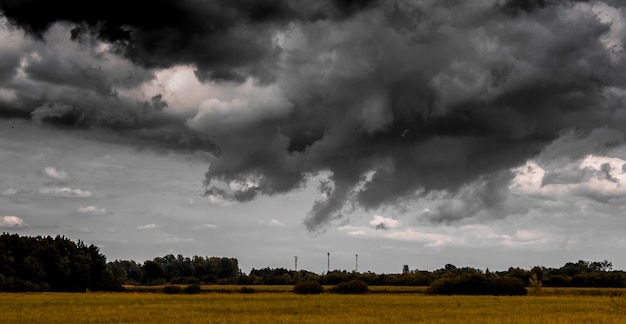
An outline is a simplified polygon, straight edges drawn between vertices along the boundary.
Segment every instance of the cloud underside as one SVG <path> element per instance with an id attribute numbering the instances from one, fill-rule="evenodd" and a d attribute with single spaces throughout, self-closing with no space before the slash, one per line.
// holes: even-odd
<path id="1" fill-rule="evenodd" d="M 584 196 L 602 202 L 624 196 L 621 187 L 624 170 L 616 159 L 599 162 L 598 158 L 623 159 L 625 114 L 623 109 L 625 16 L 624 5 L 616 1 L 449 1 L 296 1 L 195 2 L 162 0 L 154 3 L 151 15 L 120 9 L 116 0 L 101 6 L 63 1 L 59 2 L 82 10 L 63 11 L 45 1 L 0 1 L 5 17 L 0 30 L 5 40 L 0 45 L 0 118 L 25 118 L 69 128 L 116 130 L 127 136 L 118 140 L 186 151 L 208 151 L 214 156 L 205 177 L 206 195 L 214 202 L 225 200 L 248 201 L 261 194 L 272 195 L 298 190 L 312 177 L 324 177 L 319 186 L 320 196 L 303 222 L 310 231 L 319 231 L 356 207 L 372 209 L 440 198 L 418 217 L 437 222 L 451 222 L 478 215 L 489 217 L 523 213 L 523 204 L 509 203 L 523 195 L 539 200 L 556 195 Z M 85 196 L 74 189 L 56 188 L 38 194 Z M 67 175 L 56 169 L 43 171 L 52 179 L 63 180 Z M 373 228 L 390 229 L 394 219 L 379 219 Z M 559 171 L 559 163 L 569 164 L 571 172 Z"/>

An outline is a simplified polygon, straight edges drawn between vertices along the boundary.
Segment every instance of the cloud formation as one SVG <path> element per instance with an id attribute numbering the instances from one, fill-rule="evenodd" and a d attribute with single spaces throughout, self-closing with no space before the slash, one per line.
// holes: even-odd
<path id="1" fill-rule="evenodd" d="M 138 64 L 150 68 L 186 64 L 196 64 L 198 78 L 234 81 L 243 81 L 250 76 L 263 80 L 275 79 L 274 72 L 278 66 L 274 58 L 281 50 L 275 46 L 273 30 L 287 26 L 291 22 L 314 21 L 322 19 L 345 18 L 358 11 L 366 8 L 377 1 L 350 0 L 324 1 L 311 5 L 305 1 L 284 1 L 250 0 L 233 2 L 224 0 L 209 2 L 162 0 L 150 2 L 149 15 L 143 7 L 128 7 L 125 2 L 117 0 L 86 5 L 82 1 L 64 0 L 53 3 L 45 1 L 32 1 L 28 4 L 12 1 L 1 1 L 0 7 L 11 22 L 41 39 L 50 26 L 59 21 L 67 21 L 76 25 L 71 31 L 72 40 L 83 41 L 92 36 L 115 46 L 114 50 Z"/>
<path id="2" fill-rule="evenodd" d="M 377 230 L 384 230 L 396 228 L 399 224 L 399 221 L 396 220 L 392 218 L 387 218 L 383 216 L 378 215 L 374 215 L 374 217 L 369 223 L 369 225 Z"/>
<path id="3" fill-rule="evenodd" d="M 45 167 L 42 172 L 45 175 L 51 179 L 51 183 L 55 183 L 60 184 L 64 183 L 64 181 L 68 179 L 68 175 L 65 171 L 61 170 L 57 170 L 56 168 L 52 167 Z"/>
<path id="4" fill-rule="evenodd" d="M 83 190 L 78 188 L 74 189 L 67 187 L 42 187 L 35 190 L 28 190 L 9 188 L 1 192 L 0 195 L 13 198 L 19 201 L 26 201 L 31 198 L 72 198 L 85 199 L 94 197 L 93 193 L 87 190 Z"/>
<path id="5" fill-rule="evenodd" d="M 206 195 L 215 200 L 249 201 L 257 196 L 286 193 L 300 188 L 311 178 L 324 174 L 318 198 L 304 222 L 310 231 L 319 231 L 355 208 L 374 209 L 432 197 L 450 198 L 421 215 L 433 222 L 454 222 L 478 215 L 492 217 L 523 212 L 523 205 L 510 201 L 517 168 L 534 159 L 548 166 L 560 155 L 575 159 L 607 151 L 583 142 L 595 136 L 623 146 L 625 63 L 623 49 L 626 32 L 626 9 L 620 1 L 600 1 L 366 1 L 342 0 L 317 2 L 252 0 L 240 2 L 156 1 L 149 15 L 131 10 L 118 1 L 91 5 L 65 0 L 52 4 L 46 1 L 0 1 L 0 8 L 14 29 L 4 22 L 2 32 L 12 42 L 0 44 L 6 58 L 0 67 L 0 116 L 18 116 L 65 127 L 106 128 L 123 132 L 135 141 L 170 147 L 209 151 L 215 156 L 205 177 Z M 579 194 L 591 196 L 601 191 L 623 195 L 609 186 L 622 183 L 619 161 L 609 159 L 598 165 L 593 161 L 567 175 L 551 167 L 541 178 L 541 188 L 582 177 L 587 185 L 579 188 Z M 395 235 L 413 237 L 416 233 L 406 232 Z M 61 9 L 71 5 L 78 11 Z"/>
<path id="6" fill-rule="evenodd" d="M 74 189 L 67 187 L 44 187 L 37 190 L 36 195 L 43 197 L 53 197 L 76 198 L 89 198 L 93 197 L 93 193 L 89 191 L 80 189 Z"/>
<path id="7" fill-rule="evenodd" d="M 205 229 L 217 229 L 218 227 L 217 225 L 211 224 L 202 224 L 200 225 L 195 226 L 192 228 L 198 230 Z"/>
<path id="8" fill-rule="evenodd" d="M 287 225 L 275 219 L 270 219 L 272 220 L 263 220 L 258 223 L 261 224 L 261 225 L 269 227 L 284 227 Z"/>
<path id="9" fill-rule="evenodd" d="M 152 223 L 153 224 L 149 224 L 141 225 L 137 226 L 137 229 L 140 230 L 152 230 L 157 228 L 157 225 Z"/>
<path id="10" fill-rule="evenodd" d="M 103 208 L 91 205 L 91 206 L 80 207 L 76 212 L 78 215 L 83 216 L 106 216 L 112 214 L 111 212 Z"/>
<path id="11" fill-rule="evenodd" d="M 285 33 L 283 47 L 291 50 L 284 60 L 286 68 L 278 82 L 282 95 L 293 105 L 284 122 L 254 123 L 244 129 L 245 135 L 255 130 L 250 140 L 231 154 L 227 151 L 212 165 L 207 177 L 208 188 L 214 180 L 233 181 L 255 180 L 254 193 L 271 194 L 297 188 L 309 174 L 328 170 L 330 185 L 322 186 L 323 199 L 316 202 L 305 223 L 312 230 L 320 229 L 330 221 L 341 217 L 346 207 L 354 203 L 367 209 L 399 203 L 404 198 L 436 192 L 458 193 L 470 183 L 484 183 L 480 193 L 465 193 L 479 199 L 469 207 L 465 201 L 455 207 L 442 207 L 440 219 L 460 219 L 479 210 L 497 207 L 497 193 L 514 177 L 507 171 L 537 154 L 543 146 L 560 137 L 564 129 L 591 130 L 624 119 L 618 108 L 621 95 L 615 95 L 621 87 L 624 59 L 613 50 L 620 42 L 621 27 L 606 20 L 622 21 L 623 11 L 605 4 L 569 3 L 523 8 L 514 15 L 503 13 L 493 4 L 474 1 L 455 3 L 428 2 L 417 4 L 399 1 L 360 14 L 347 21 L 297 25 Z M 267 130 L 278 125 L 281 131 Z M 264 142 L 264 153 L 257 151 Z M 249 158 L 255 163 L 241 163 Z"/>
<path id="12" fill-rule="evenodd" d="M 0 229 L 7 229 L 25 227 L 26 223 L 19 217 L 15 216 L 0 216 Z"/>
<path id="13" fill-rule="evenodd" d="M 0 103 L 0 117 L 30 119 L 39 124 L 49 124 L 68 129 L 92 130 L 97 129 L 111 130 L 125 136 L 127 142 L 135 145 L 159 147 L 173 149 L 213 151 L 215 145 L 205 136 L 184 126 L 187 116 L 176 114 L 169 110 L 160 93 L 146 93 L 132 90 L 154 79 L 154 72 L 135 65 L 115 52 L 112 44 L 105 43 L 93 37 L 83 42 L 73 41 L 70 37 L 72 26 L 65 22 L 54 23 L 42 36 L 41 40 L 33 39 L 9 25 L 6 19 L 0 19 L 0 36 L 10 41 L 0 44 L 0 53 L 13 53 L 15 57 L 0 81 Z"/>

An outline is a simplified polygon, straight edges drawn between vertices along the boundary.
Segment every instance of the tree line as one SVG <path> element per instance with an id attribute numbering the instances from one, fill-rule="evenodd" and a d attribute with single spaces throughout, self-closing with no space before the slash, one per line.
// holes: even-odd
<path id="1" fill-rule="evenodd" d="M 372 272 L 365 272 L 343 271 L 336 270 L 320 275 L 303 270 L 297 272 L 281 268 L 273 269 L 269 268 L 259 269 L 252 269 L 249 275 L 241 275 L 239 279 L 244 284 L 278 284 L 282 285 L 295 284 L 301 281 L 316 281 L 324 285 L 332 285 L 353 280 L 360 280 L 371 286 L 430 286 L 437 280 L 471 276 L 489 278 L 515 278 L 520 280 L 524 285 L 529 286 L 533 274 L 546 287 L 626 287 L 626 272 L 612 269 L 612 263 L 606 260 L 602 261 L 586 261 L 580 260 L 575 263 L 569 262 L 559 268 L 549 268 L 541 266 L 536 266 L 529 270 L 511 267 L 504 271 L 496 271 L 482 270 L 470 267 L 458 267 L 448 263 L 442 268 L 433 271 L 419 270 L 410 270 L 406 264 L 403 268 L 401 273 L 391 274 L 380 274 Z"/>
<path id="2" fill-rule="evenodd" d="M 170 254 L 140 263 L 132 260 L 117 260 L 107 263 L 106 258 L 96 246 L 72 241 L 62 236 L 50 237 L 30 237 L 4 233 L 0 237 L 0 291 L 78 291 L 121 290 L 123 285 L 206 284 L 273 285 L 294 285 L 305 282 L 314 282 L 324 285 L 336 285 L 357 280 L 371 286 L 381 285 L 390 286 L 429 286 L 451 292 L 450 284 L 461 288 L 473 284 L 492 287 L 497 292 L 498 287 L 529 286 L 540 284 L 545 287 L 626 287 L 626 272 L 613 269 L 610 261 L 587 261 L 569 262 L 558 268 L 536 266 L 528 270 L 512 267 L 505 271 L 492 271 L 466 267 L 459 267 L 449 264 L 440 269 L 432 271 L 409 269 L 408 265 L 403 266 L 401 273 L 387 274 L 336 270 L 320 274 L 305 270 L 296 271 L 283 268 L 269 268 L 253 269 L 247 274 L 240 271 L 237 258 L 172 255 Z"/>
<path id="3" fill-rule="evenodd" d="M 106 290 L 117 290 L 121 287 L 112 274 L 107 268 L 105 256 L 100 253 L 99 248 L 93 245 L 85 245 L 82 241 L 74 242 L 62 236 L 50 237 L 23 237 L 16 234 L 4 234 L 0 235 L 0 291 L 68 291 L 72 292 Z"/>
<path id="4" fill-rule="evenodd" d="M 195 256 L 191 258 L 180 255 L 176 256 L 169 254 L 162 257 L 156 257 L 152 260 L 146 260 L 142 265 L 134 261 L 124 260 L 116 260 L 107 264 L 107 267 L 119 282 L 127 284 L 158 285 L 167 283 L 176 284 L 235 284 L 240 276 L 240 272 L 237 259 L 224 257 L 205 257 Z"/>

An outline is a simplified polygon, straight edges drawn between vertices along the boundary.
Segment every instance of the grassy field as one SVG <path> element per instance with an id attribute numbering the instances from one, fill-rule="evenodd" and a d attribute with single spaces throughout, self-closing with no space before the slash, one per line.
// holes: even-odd
<path id="1" fill-rule="evenodd" d="M 478 323 L 626 323 L 626 298 L 605 296 L 534 296 L 512 297 L 444 296 L 431 296 L 420 294 L 396 294 L 340 295 L 326 294 L 311 296 L 302 296 L 286 293 L 225 294 L 210 292 L 196 295 L 174 295 L 143 293 L 36 293 L 0 294 L 0 323 L 226 323 Z"/>

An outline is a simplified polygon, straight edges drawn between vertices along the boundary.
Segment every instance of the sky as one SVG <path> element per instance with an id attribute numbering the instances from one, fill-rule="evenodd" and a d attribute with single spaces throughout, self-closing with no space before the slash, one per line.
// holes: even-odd
<path id="1" fill-rule="evenodd" d="M 168 254 L 236 257 L 243 272 L 265 267 L 294 269 L 294 256 L 298 256 L 298 268 L 323 273 L 330 253 L 330 269 L 399 273 L 406 263 L 411 269 L 434 270 L 449 264 L 494 270 L 540 265 L 558 268 L 567 262 L 611 260 L 615 269 L 626 269 L 623 250 L 626 246 L 626 57 L 626 4 L 617 0 L 332 0 L 152 1 L 149 7 L 129 7 L 122 1 L 33 0 L 28 2 L 0 0 L 0 232 L 28 235 L 59 235 L 97 245 L 108 260 L 147 260 Z"/>

